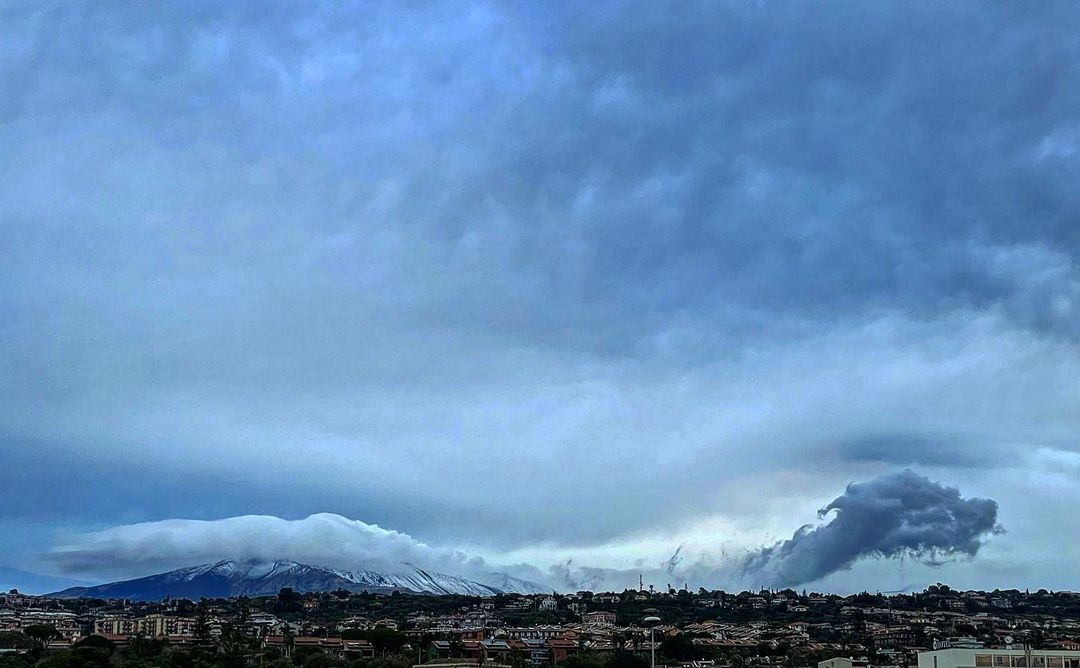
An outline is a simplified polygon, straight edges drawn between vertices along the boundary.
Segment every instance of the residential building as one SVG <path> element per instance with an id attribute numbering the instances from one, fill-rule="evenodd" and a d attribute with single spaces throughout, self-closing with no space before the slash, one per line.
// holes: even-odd
<path id="1" fill-rule="evenodd" d="M 109 616 L 94 621 L 94 633 L 101 635 L 113 635 L 130 636 L 139 635 L 151 637 L 189 636 L 194 635 L 195 620 L 191 618 L 169 616 L 158 614 L 154 614 L 143 617 Z"/>
<path id="2" fill-rule="evenodd" d="M 1056 650 L 961 648 L 951 648 L 918 653 L 918 668 L 1080 668 L 1080 651 Z"/>
<path id="3" fill-rule="evenodd" d="M 854 659 L 845 657 L 837 657 L 818 662 L 818 668 L 867 668 L 868 664 L 867 660 L 863 658 Z"/>
<path id="4" fill-rule="evenodd" d="M 595 611 L 582 614 L 582 621 L 588 624 L 592 624 L 600 626 L 615 626 L 617 617 L 614 612 L 606 611 Z"/>

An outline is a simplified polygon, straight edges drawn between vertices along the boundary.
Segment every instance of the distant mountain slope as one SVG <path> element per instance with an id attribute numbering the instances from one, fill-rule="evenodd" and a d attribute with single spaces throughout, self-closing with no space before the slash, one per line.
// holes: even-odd
<path id="1" fill-rule="evenodd" d="M 485 584 L 408 565 L 402 573 L 383 573 L 365 570 L 343 571 L 280 560 L 270 563 L 224 561 L 181 569 L 142 578 L 86 587 L 73 587 L 51 594 L 57 597 L 125 598 L 135 600 L 159 600 L 166 597 L 197 599 L 201 597 L 259 596 L 274 595 L 285 586 L 300 592 L 314 592 L 344 590 L 359 592 L 388 593 L 396 590 L 418 593 L 492 596 L 501 593 L 540 593 L 548 590 L 540 585 L 503 574 L 492 574 L 493 584 Z"/>

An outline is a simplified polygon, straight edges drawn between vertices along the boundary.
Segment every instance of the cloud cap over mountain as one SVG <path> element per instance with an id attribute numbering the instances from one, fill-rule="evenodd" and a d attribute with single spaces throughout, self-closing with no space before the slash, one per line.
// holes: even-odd
<path id="1" fill-rule="evenodd" d="M 226 560 L 266 562 L 290 560 L 343 569 L 393 569 L 405 563 L 415 563 L 431 568 L 480 570 L 484 560 L 457 551 L 436 549 L 402 533 L 330 513 L 319 513 L 295 521 L 272 516 L 239 516 L 210 521 L 175 519 L 118 526 L 73 537 L 70 542 L 53 548 L 44 558 L 64 573 L 104 576 L 127 572 L 153 573 L 163 569 Z"/>

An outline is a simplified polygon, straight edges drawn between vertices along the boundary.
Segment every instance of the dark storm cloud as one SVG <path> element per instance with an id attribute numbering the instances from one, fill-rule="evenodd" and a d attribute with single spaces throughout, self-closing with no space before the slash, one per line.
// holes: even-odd
<path id="1" fill-rule="evenodd" d="M 908 556 L 933 562 L 945 557 L 960 555 L 975 556 L 985 537 L 998 530 L 996 522 L 998 505 L 991 499 L 963 498 L 957 488 L 946 487 L 908 470 L 899 473 L 884 475 L 864 483 L 850 483 L 844 494 L 819 511 L 821 518 L 835 510 L 835 516 L 826 524 L 818 527 L 804 526 L 789 539 L 750 556 L 742 566 L 747 577 L 763 579 L 771 586 L 787 587 L 814 581 L 851 566 L 859 558 Z"/>
<path id="2" fill-rule="evenodd" d="M 675 14 L 647 4 L 553 9 L 543 22 L 483 4 L 440 30 L 500 59 L 481 68 L 479 54 L 447 65 L 468 48 L 404 35 L 409 25 L 446 18 L 447 7 L 423 12 L 355 7 L 306 16 L 293 7 L 270 11 L 159 6 L 121 32 L 121 10 L 73 13 L 60 7 L 39 13 L 22 61 L 14 57 L 9 74 L 24 80 L 14 101 L 26 115 L 95 111 L 129 117 L 139 130 L 158 132 L 183 146 L 208 136 L 245 161 L 296 152 L 326 185 L 295 183 L 299 220 L 265 220 L 271 231 L 365 235 L 355 202 L 376 197 L 372 184 L 394 178 L 402 188 L 395 218 L 421 234 L 410 262 L 426 263 L 434 281 L 451 278 L 453 250 L 472 237 L 487 265 L 481 275 L 454 278 L 426 318 L 474 320 L 507 336 L 630 354 L 669 315 L 687 309 L 706 321 L 721 319 L 738 334 L 763 323 L 724 317 L 736 304 L 758 311 L 851 315 L 885 307 L 932 314 L 943 306 L 1001 306 L 1023 324 L 1077 334 L 1073 261 L 1080 237 L 1073 215 L 1080 198 L 1069 185 L 1078 167 L 1040 146 L 1074 126 L 1073 111 L 1080 103 L 1077 45 L 1068 37 L 1076 9 L 1054 4 L 1040 11 L 994 6 L 845 4 L 826 14 L 796 5 L 745 7 L 714 4 Z M 360 269 L 327 261 L 325 279 L 357 284 Z M 354 193 L 344 199 L 310 191 L 337 187 L 348 173 Z M 197 223 L 192 242 L 213 243 L 220 230 Z M 45 48 L 54 55 L 46 67 L 33 67 L 29 59 Z M 397 20 L 401 31 L 377 32 L 378 20 Z M 385 40 L 391 47 L 382 57 L 372 51 Z M 73 88 L 57 88 L 70 77 L 82 82 Z M 420 169 L 428 155 L 440 169 Z M 500 230 L 492 216 L 514 222 Z M 486 284 L 487 273 L 510 280 Z"/>
<path id="3" fill-rule="evenodd" d="M 424 540 L 469 540 L 503 548 L 545 544 L 586 546 L 723 512 L 757 518 L 764 511 L 736 480 L 783 491 L 777 476 L 804 474 L 822 487 L 833 463 L 848 477 L 890 462 L 971 466 L 961 451 L 982 443 L 1075 449 L 1080 288 L 1080 121 L 1080 8 L 1071 4 L 833 3 L 826 9 L 790 3 L 704 3 L 672 10 L 656 3 L 568 3 L 526 8 L 496 3 L 253 5 L 183 2 L 139 6 L 32 2 L 0 8 L 0 266 L 0 431 L 45 444 L 19 456 L 29 499 L 58 475 L 68 482 L 68 502 L 0 501 L 10 509 L 50 509 L 60 523 L 97 507 L 99 523 L 272 512 L 289 519 L 327 510 L 401 529 Z M 943 452 L 890 434 L 963 434 Z M 132 517 L 111 496 L 115 486 L 153 515 Z"/>
<path id="4" fill-rule="evenodd" d="M 978 445 L 957 437 L 934 437 L 909 433 L 894 433 L 854 438 L 843 443 L 839 447 L 842 457 L 850 461 L 860 462 L 880 462 L 890 464 L 936 466 L 970 468 L 1003 465 L 1009 461 L 1009 449 L 1004 447 L 994 448 L 987 445 Z"/>

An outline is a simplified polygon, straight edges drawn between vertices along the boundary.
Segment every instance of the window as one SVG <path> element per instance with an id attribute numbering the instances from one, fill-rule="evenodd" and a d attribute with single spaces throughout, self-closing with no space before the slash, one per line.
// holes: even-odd
<path id="1" fill-rule="evenodd" d="M 1012 659 L 1012 664 L 1013 668 L 1027 668 L 1027 662 L 1025 656 L 1013 656 Z"/>
<path id="2" fill-rule="evenodd" d="M 1032 656 L 1032 666 L 1035 668 L 1046 668 L 1046 657 L 1042 656 Z"/>
<path id="3" fill-rule="evenodd" d="M 1063 662 L 1062 657 L 1058 656 L 1047 657 L 1047 664 L 1048 668 L 1063 668 Z"/>
<path id="4" fill-rule="evenodd" d="M 1009 657 L 1005 655 L 995 655 L 993 658 L 993 665 L 997 668 L 1004 668 L 1010 665 Z"/>
<path id="5" fill-rule="evenodd" d="M 992 667 L 992 659 L 991 655 L 981 654 L 977 654 L 975 657 L 975 666 L 980 667 Z"/>

